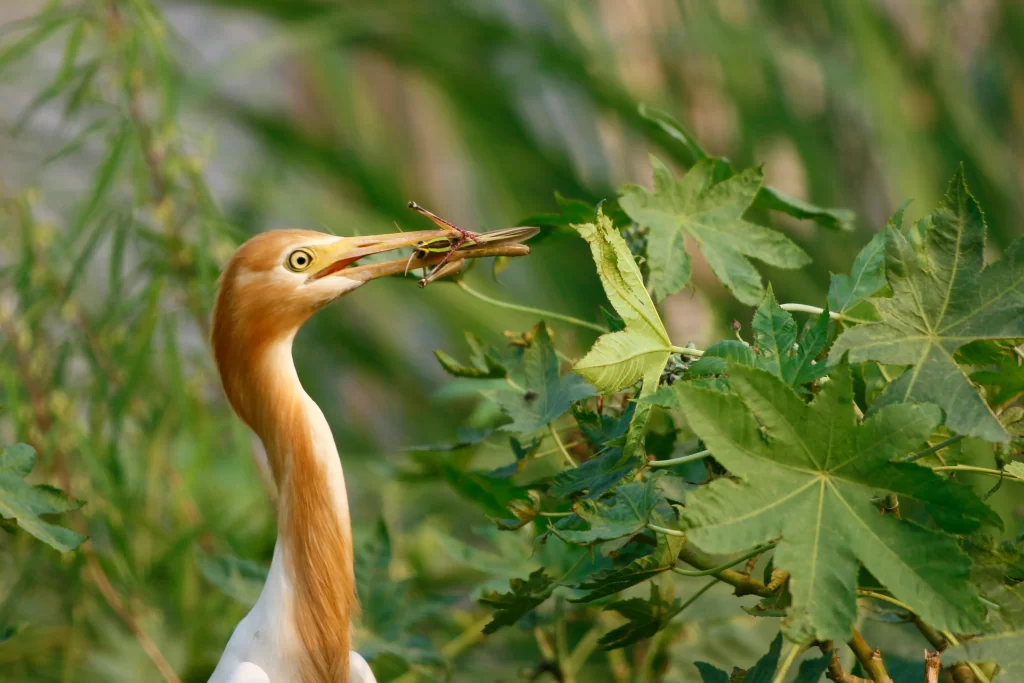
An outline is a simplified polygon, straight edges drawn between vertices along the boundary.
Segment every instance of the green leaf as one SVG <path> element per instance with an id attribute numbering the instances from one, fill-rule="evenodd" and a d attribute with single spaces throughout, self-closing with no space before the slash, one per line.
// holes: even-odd
<path id="1" fill-rule="evenodd" d="M 650 598 L 646 600 L 637 598 L 615 602 L 608 605 L 605 611 L 615 611 L 628 619 L 628 623 L 605 634 L 598 641 L 603 650 L 617 649 L 651 637 L 666 626 L 672 618 L 682 610 L 682 602 L 678 599 L 668 601 L 662 598 L 659 588 L 656 583 L 650 583 Z"/>
<path id="2" fill-rule="evenodd" d="M 807 328 L 801 336 L 798 345 L 796 334 L 797 326 L 791 314 L 780 307 L 776 301 L 770 285 L 765 298 L 755 313 L 752 325 L 755 341 L 760 355 L 756 357 L 755 366 L 769 371 L 794 388 L 827 375 L 827 364 L 823 362 L 812 364 L 824 347 L 827 338 L 829 314 L 827 309 L 817 316 L 813 324 Z"/>
<path id="3" fill-rule="evenodd" d="M 495 610 L 493 618 L 483 629 L 484 634 L 490 634 L 505 626 L 513 625 L 528 612 L 543 603 L 551 594 L 555 585 L 555 580 L 545 574 L 544 569 L 537 569 L 526 579 L 511 579 L 510 584 L 510 591 L 506 593 L 492 591 L 483 595 L 479 600 L 481 604 L 491 607 Z"/>
<path id="4" fill-rule="evenodd" d="M 630 403 L 621 415 L 616 416 L 605 414 L 601 414 L 588 410 L 580 404 L 573 404 L 572 412 L 577 424 L 584 435 L 593 445 L 599 447 L 624 436 L 633 417 L 636 407 L 635 403 Z"/>
<path id="5" fill-rule="evenodd" d="M 886 285 L 885 272 L 885 231 L 876 234 L 854 259 L 850 275 L 832 275 L 828 295 L 829 309 L 842 315 L 846 314 L 880 290 Z"/>
<path id="6" fill-rule="evenodd" d="M 514 437 L 510 437 L 510 444 L 515 460 L 513 463 L 497 468 L 489 473 L 488 476 L 503 479 L 507 479 L 520 472 L 527 462 L 537 451 L 541 443 L 541 439 L 535 437 L 525 448 L 520 441 Z"/>
<path id="7" fill-rule="evenodd" d="M 31 486 L 24 481 L 35 465 L 37 456 L 33 448 L 25 444 L 16 444 L 0 450 L 0 519 L 14 519 L 23 530 L 61 552 L 68 552 L 78 547 L 85 538 L 71 530 L 42 521 L 39 515 L 59 514 L 80 508 L 82 504 L 78 501 L 70 500 L 58 489 L 44 485 Z"/>
<path id="8" fill-rule="evenodd" d="M 706 662 L 696 661 L 694 664 L 701 676 L 702 683 L 730 683 L 728 674 L 721 670 Z"/>
<path id="9" fill-rule="evenodd" d="M 597 271 L 608 299 L 625 324 L 625 330 L 606 334 L 600 337 L 585 357 L 576 364 L 573 371 L 582 375 L 601 392 L 608 393 L 620 390 L 633 384 L 640 379 L 644 380 L 645 389 L 654 391 L 672 348 L 671 340 L 645 287 L 639 270 L 626 244 L 607 217 L 599 212 L 596 223 L 573 226 L 590 245 Z"/>
<path id="10" fill-rule="evenodd" d="M 831 654 L 826 654 L 819 658 L 804 660 L 801 664 L 793 683 L 820 683 L 821 678 L 826 671 L 831 660 Z"/>
<path id="11" fill-rule="evenodd" d="M 748 210 L 763 182 L 760 170 L 750 169 L 716 184 L 714 161 L 703 160 L 694 165 L 685 176 L 677 180 L 663 163 L 652 156 L 655 190 L 651 192 L 639 186 L 627 185 L 622 188 L 620 205 L 638 223 L 649 228 L 648 245 L 648 262 L 652 295 L 659 299 L 679 291 L 687 284 L 690 274 L 690 258 L 685 246 L 685 236 L 695 240 L 712 270 L 740 301 L 753 305 L 762 299 L 764 292 L 760 276 L 749 259 L 754 258 L 781 268 L 799 268 L 810 261 L 806 253 L 779 232 L 745 221 L 742 215 Z"/>
<path id="12" fill-rule="evenodd" d="M 569 409 L 571 402 L 594 396 L 594 388 L 584 382 L 580 376 L 572 374 L 559 377 L 559 362 L 552 345 L 546 326 L 542 322 L 534 328 L 533 341 L 523 354 L 522 367 L 513 372 L 513 385 L 484 393 L 493 400 L 513 422 L 500 426 L 501 430 L 530 433 L 557 419 Z"/>
<path id="13" fill-rule="evenodd" d="M 880 406 L 903 402 L 934 403 L 944 409 L 946 424 L 953 431 L 991 441 L 1007 441 L 1010 436 L 954 358 L 955 350 L 972 341 L 982 339 L 1006 339 L 1024 336 L 1024 240 L 1016 240 L 997 262 L 984 267 L 985 225 L 980 207 L 967 189 L 962 167 L 952 181 L 945 197 L 936 212 L 918 224 L 924 243 L 916 248 L 906 236 L 892 227 L 885 230 L 886 275 L 894 296 L 872 299 L 882 320 L 847 329 L 831 349 L 830 360 L 835 363 L 847 352 L 852 361 L 872 360 L 889 364 L 912 366 L 891 383 L 873 405 Z"/>
<path id="14" fill-rule="evenodd" d="M 823 227 L 846 230 L 851 230 L 854 215 L 852 211 L 841 209 L 827 209 L 788 195 L 772 187 L 762 186 L 755 199 L 754 203 L 758 208 L 779 211 L 800 219 L 811 219 Z M 680 145 L 686 157 L 686 162 L 690 165 L 704 159 L 711 159 L 723 166 L 727 177 L 736 175 L 732 165 L 723 157 L 710 157 L 691 133 L 669 114 L 663 111 L 642 104 L 638 106 L 640 115 Z"/>
<path id="15" fill-rule="evenodd" d="M 610 490 L 623 480 L 632 476 L 645 464 L 639 457 L 626 455 L 618 448 L 610 448 L 601 454 L 591 458 L 577 467 L 562 471 L 555 476 L 549 494 L 558 497 L 568 497 L 587 490 L 589 498 L 598 498 Z"/>
<path id="16" fill-rule="evenodd" d="M 505 517 L 508 504 L 514 500 L 527 498 L 527 489 L 516 486 L 507 479 L 494 477 L 482 472 L 464 471 L 448 463 L 442 463 L 439 467 L 439 471 L 454 490 L 479 506 L 487 514 L 492 517 Z"/>
<path id="17" fill-rule="evenodd" d="M 652 553 L 635 559 L 622 568 L 603 570 L 588 577 L 583 581 L 574 586 L 576 589 L 589 591 L 586 595 L 569 600 L 573 602 L 590 602 L 619 592 L 649 579 L 667 570 L 675 564 L 679 552 L 685 540 L 681 537 L 658 534 L 658 544 Z"/>
<path id="18" fill-rule="evenodd" d="M 934 406 L 899 405 L 887 407 L 858 425 L 854 412 L 852 378 L 845 362 L 837 368 L 809 406 L 792 389 L 765 371 L 734 365 L 728 369 L 735 396 L 683 384 L 676 389 L 690 425 L 715 456 L 740 482 L 724 477 L 689 493 L 683 521 L 691 541 L 715 553 L 734 553 L 781 536 L 773 564 L 791 572 L 792 603 L 786 627 L 793 640 L 846 638 L 856 614 L 856 575 L 859 562 L 932 625 L 957 631 L 976 629 L 983 615 L 976 589 L 966 581 L 970 564 L 951 536 L 882 514 L 872 500 L 879 490 L 924 503 L 940 526 L 964 534 L 984 523 L 1000 526 L 1000 519 L 967 487 L 944 479 L 923 466 L 890 461 L 910 453 L 929 438 L 940 417 Z"/>
<path id="19" fill-rule="evenodd" d="M 470 365 L 463 365 L 441 350 L 435 350 L 434 355 L 445 370 L 450 374 L 457 377 L 480 379 L 503 379 L 509 372 L 495 352 L 486 348 L 476 336 L 470 333 L 466 333 L 466 338 L 471 350 Z"/>
<path id="20" fill-rule="evenodd" d="M 642 531 L 656 510 L 663 516 L 671 514 L 665 501 L 656 484 L 659 477 L 657 474 L 647 478 L 645 482 L 633 482 L 618 486 L 614 491 L 614 495 L 610 504 L 599 501 L 577 501 L 575 509 L 577 515 L 589 525 L 589 529 L 560 530 L 557 535 L 568 543 L 589 544 L 600 541 L 606 541 L 633 535 Z"/>
<path id="21" fill-rule="evenodd" d="M 942 662 L 947 665 L 960 661 L 987 662 L 997 662 L 1007 676 L 1002 677 L 1008 682 L 1024 676 L 1024 630 L 1017 630 L 994 635 L 984 636 L 966 641 L 958 646 L 945 651 L 942 655 Z"/>
<path id="22" fill-rule="evenodd" d="M 773 640 L 767 653 L 747 672 L 742 680 L 745 683 L 770 683 L 778 665 L 779 660 L 781 653 L 782 641 L 783 639 L 781 631 Z"/>

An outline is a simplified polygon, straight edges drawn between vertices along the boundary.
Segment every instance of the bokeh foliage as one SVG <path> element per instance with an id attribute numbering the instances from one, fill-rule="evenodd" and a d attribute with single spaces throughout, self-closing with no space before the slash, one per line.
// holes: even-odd
<path id="1" fill-rule="evenodd" d="M 763 163 L 767 183 L 824 206 L 847 206 L 858 215 L 853 232 L 825 229 L 755 209 L 757 221 L 779 228 L 814 258 L 802 270 L 767 270 L 779 301 L 821 302 L 832 272 L 848 272 L 851 258 L 905 198 L 912 219 L 934 206 L 959 161 L 986 212 L 990 248 L 1003 250 L 1020 231 L 1024 13 L 1016 2 L 880 3 L 757 2 L 383 2 L 86 0 L 0 6 L 0 377 L 3 383 L 0 444 L 28 441 L 41 453 L 33 482 L 55 484 L 87 504 L 61 521 L 90 538 L 83 551 L 61 556 L 24 534 L 0 536 L 0 669 L 10 681 L 151 681 L 163 664 L 183 681 L 206 681 L 274 546 L 273 513 L 248 454 L 255 446 L 221 399 L 205 340 L 216 275 L 234 246 L 255 231 L 292 224 L 363 235 L 418 225 L 403 205 L 411 197 L 466 226 L 500 227 L 556 210 L 553 191 L 595 204 L 625 181 L 650 186 L 649 151 L 680 169 L 695 161 L 694 152 L 640 112 L 642 102 L 686 122 L 704 147 L 744 168 Z M 330 420 L 343 455 L 358 537 L 392 562 L 364 567 L 388 593 L 363 595 L 364 604 L 421 604 L 416 614 L 375 615 L 362 634 L 363 652 L 381 652 L 381 679 L 428 680 L 451 668 L 453 679 L 510 678 L 558 655 L 567 642 L 590 647 L 619 621 L 603 612 L 596 631 L 562 602 L 537 614 L 539 631 L 511 628 L 482 641 L 477 634 L 491 615 L 469 599 L 554 562 L 524 536 L 498 531 L 458 491 L 481 486 L 465 466 L 504 466 L 508 454 L 488 443 L 450 453 L 405 451 L 413 444 L 482 441 L 470 428 L 492 426 L 498 411 L 462 382 L 448 384 L 430 351 L 463 354 L 465 329 L 498 346 L 502 330 L 527 331 L 536 317 L 495 309 L 444 283 L 419 292 L 409 281 L 378 282 L 318 316 L 299 337 L 296 354 L 301 378 Z M 693 680 L 692 661 L 748 665 L 766 651 L 774 630 L 763 620 L 738 616 L 728 592 L 716 587 L 651 646 L 578 658 L 579 680 L 613 671 L 618 680 Z M 603 324 L 599 307 L 605 303 L 586 245 L 569 230 L 551 230 L 530 258 L 512 262 L 496 286 L 479 266 L 469 280 L 479 289 Z M 729 323 L 752 313 L 723 290 L 695 248 L 692 287 L 661 305 L 673 340 L 700 344 L 730 336 Z M 550 320 L 560 350 L 578 359 L 597 335 Z M 867 624 L 899 646 L 904 637 L 885 614 Z M 678 580 L 679 599 L 700 591 L 699 581 Z M 905 652 L 917 658 L 918 642 L 907 639 Z M 375 644 L 370 631 L 394 636 Z"/>

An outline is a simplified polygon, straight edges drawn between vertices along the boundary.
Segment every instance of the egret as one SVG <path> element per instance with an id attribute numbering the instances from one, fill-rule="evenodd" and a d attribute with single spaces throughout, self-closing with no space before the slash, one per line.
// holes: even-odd
<path id="1" fill-rule="evenodd" d="M 214 309 L 211 342 L 217 370 L 231 407 L 262 441 L 267 456 L 265 465 L 277 489 L 277 538 L 268 577 L 256 604 L 235 629 L 209 683 L 376 683 L 369 666 L 351 647 L 351 620 L 357 611 L 349 505 L 338 450 L 324 414 L 302 388 L 292 359 L 292 342 L 299 328 L 318 310 L 369 281 L 408 269 L 406 258 L 356 266 L 363 257 L 454 235 L 448 227 L 439 230 L 344 238 L 303 230 L 275 230 L 257 235 L 238 248 L 222 273 Z M 480 247 L 460 251 L 456 261 L 499 253 L 519 255 L 530 251 L 522 244 L 494 248 Z M 416 267 L 437 263 L 438 255 L 416 261 Z"/>

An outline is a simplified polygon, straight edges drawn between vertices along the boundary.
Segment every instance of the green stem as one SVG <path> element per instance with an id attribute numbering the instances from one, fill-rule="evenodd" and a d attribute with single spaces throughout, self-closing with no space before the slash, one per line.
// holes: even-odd
<path id="1" fill-rule="evenodd" d="M 564 517 L 573 515 L 575 513 L 571 511 L 567 512 L 545 512 L 541 511 L 543 512 L 538 512 L 538 515 L 546 517 Z"/>
<path id="2" fill-rule="evenodd" d="M 1009 481 L 1020 483 L 1024 483 L 1024 479 L 1019 478 L 1007 472 L 999 470 L 965 465 L 953 465 L 949 466 L 943 466 L 932 468 L 934 472 L 945 471 L 960 471 L 985 475 L 1003 478 Z"/>
<path id="3" fill-rule="evenodd" d="M 807 646 L 799 644 L 793 644 L 787 654 L 780 667 L 772 683 L 784 683 L 785 678 L 789 670 L 799 655 Z"/>
<path id="4" fill-rule="evenodd" d="M 711 454 L 709 450 L 704 450 L 681 457 L 663 460 L 653 460 L 648 462 L 648 467 L 656 468 L 665 467 L 669 467 L 706 458 Z"/>
<path id="5" fill-rule="evenodd" d="M 911 454 L 897 460 L 900 462 L 913 462 L 936 452 L 965 438 L 963 435 L 955 435 L 936 444 L 916 453 Z"/>
<path id="6" fill-rule="evenodd" d="M 683 347 L 672 345 L 671 349 L 674 353 L 678 353 L 694 357 L 701 357 L 704 353 L 704 351 L 699 349 Z"/>
<path id="7" fill-rule="evenodd" d="M 672 571 L 683 576 L 696 577 L 716 574 L 769 550 L 775 547 L 777 543 L 768 543 L 754 548 L 740 556 L 729 561 L 721 565 L 701 570 L 686 570 L 674 565 L 671 568 Z"/>
<path id="8" fill-rule="evenodd" d="M 715 585 L 720 580 L 716 577 L 701 588 L 692 596 L 684 602 L 680 609 L 681 612 L 691 605 L 705 593 Z"/>
<path id="9" fill-rule="evenodd" d="M 857 589 L 857 594 L 863 597 L 869 597 L 892 604 L 912 614 L 917 614 L 909 605 L 890 596 L 865 589 Z"/>
<path id="10" fill-rule="evenodd" d="M 823 308 L 797 303 L 784 303 L 779 306 L 784 310 L 790 312 L 800 312 L 819 315 L 824 312 Z M 840 313 L 829 311 L 829 317 L 834 320 L 840 320 L 844 318 Z"/>
<path id="11" fill-rule="evenodd" d="M 532 307 L 516 304 L 495 299 L 472 288 L 463 279 L 456 281 L 457 286 L 472 296 L 484 302 L 497 307 L 537 316 L 544 318 L 557 320 L 596 331 L 602 334 L 607 333 L 608 330 L 596 324 L 570 316 Z"/>
<path id="12" fill-rule="evenodd" d="M 575 461 L 570 454 L 559 436 L 552 423 L 548 423 L 547 427 L 553 439 L 569 465 L 574 468 L 577 466 Z"/>
<path id="13" fill-rule="evenodd" d="M 685 537 L 685 533 L 681 531 L 664 527 L 659 526 L 652 523 L 647 523 L 646 527 L 653 531 L 664 534 L 672 536 Z"/>

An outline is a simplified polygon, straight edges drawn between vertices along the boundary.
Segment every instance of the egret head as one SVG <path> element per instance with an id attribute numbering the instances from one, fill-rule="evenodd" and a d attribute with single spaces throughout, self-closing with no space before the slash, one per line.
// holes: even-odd
<path id="1" fill-rule="evenodd" d="M 406 267 L 406 258 L 362 265 L 356 263 L 366 256 L 412 246 L 421 241 L 450 235 L 448 231 L 436 230 L 361 237 L 341 237 L 305 230 L 274 230 L 256 235 L 238 248 L 222 273 L 213 318 L 211 340 L 217 365 L 232 403 L 239 407 L 232 392 L 234 380 L 251 372 L 258 357 L 281 342 L 288 342 L 311 315 L 327 304 L 376 278 L 400 272 Z"/>

